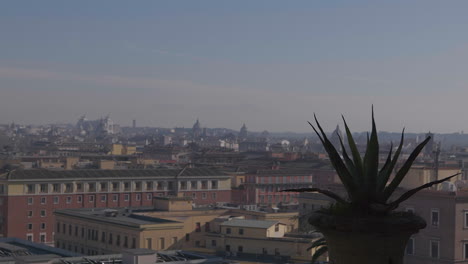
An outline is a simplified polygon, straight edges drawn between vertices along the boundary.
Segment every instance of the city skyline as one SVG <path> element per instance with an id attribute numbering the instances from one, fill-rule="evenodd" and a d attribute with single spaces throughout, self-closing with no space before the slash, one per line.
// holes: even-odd
<path id="1" fill-rule="evenodd" d="M 244 122 L 251 131 L 290 131 L 304 133 L 312 131 L 307 123 L 315 112 L 327 130 L 333 130 L 336 124 L 341 124 L 341 113 L 353 124 L 352 131 L 368 131 L 370 127 L 370 107 L 374 104 L 377 124 L 384 131 L 399 132 L 404 126 L 408 132 L 422 133 L 426 132 L 449 133 L 468 130 L 468 126 L 459 116 L 464 110 L 464 100 L 468 95 L 464 70 L 468 53 L 468 37 L 461 33 L 468 21 L 464 11 L 468 4 L 463 2 L 442 3 L 435 1 L 376 3 L 371 1 L 335 2 L 317 2 L 299 1 L 289 5 L 279 1 L 234 2 L 203 1 L 192 3 L 143 1 L 138 5 L 117 1 L 63 3 L 58 1 L 43 1 L 29 4 L 27 9 L 21 1 L 5 3 L 0 13 L 0 30 L 3 36 L 0 57 L 0 123 L 39 124 L 74 121 L 85 112 L 94 119 L 110 113 L 117 124 L 129 124 L 136 118 L 141 126 L 166 127 L 188 127 L 199 117 L 207 127 L 224 127 L 238 130 Z"/>

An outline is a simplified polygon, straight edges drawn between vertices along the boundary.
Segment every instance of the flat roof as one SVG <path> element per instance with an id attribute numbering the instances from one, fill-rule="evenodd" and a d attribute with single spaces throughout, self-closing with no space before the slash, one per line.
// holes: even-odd
<path id="1" fill-rule="evenodd" d="M 101 222 L 106 222 L 112 224 L 129 226 L 134 227 L 139 227 L 145 225 L 164 224 L 177 223 L 181 223 L 181 222 L 155 217 L 145 215 L 135 214 L 139 210 L 132 211 L 126 208 L 112 209 L 101 208 L 97 209 L 91 208 L 78 208 L 76 209 L 64 209 L 55 211 L 55 215 L 63 215 L 77 217 L 85 219 L 98 221 Z"/>
<path id="2" fill-rule="evenodd" d="M 276 224 L 277 224 L 281 223 L 278 221 L 274 221 L 254 220 L 234 219 L 233 220 L 227 221 L 219 225 L 222 225 L 220 226 L 237 227 L 257 228 L 268 228 Z"/>

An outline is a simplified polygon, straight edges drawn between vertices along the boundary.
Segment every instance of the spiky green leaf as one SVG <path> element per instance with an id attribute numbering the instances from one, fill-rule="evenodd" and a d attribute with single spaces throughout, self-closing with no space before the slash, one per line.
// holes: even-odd
<path id="1" fill-rule="evenodd" d="M 384 203 L 386 201 L 383 197 L 383 192 L 392 173 L 395 167 L 402 149 L 404 140 L 404 133 L 405 129 L 402 130 L 402 131 L 400 143 L 395 153 L 391 162 L 388 167 L 387 167 L 379 173 L 379 182 L 378 186 L 377 193 L 380 194 L 380 201 Z M 390 155 L 391 153 L 391 149 L 389 154 Z"/>
<path id="2" fill-rule="evenodd" d="M 337 194 L 336 194 L 331 191 L 326 190 L 318 188 L 298 188 L 296 189 L 287 189 L 279 191 L 281 192 L 315 192 L 320 193 L 329 197 L 333 199 L 339 203 L 346 204 L 348 203 L 341 197 Z"/>
<path id="3" fill-rule="evenodd" d="M 373 109 L 372 112 L 372 129 L 370 139 L 366 151 L 364 158 L 363 166 L 364 170 L 364 187 L 365 191 L 368 195 L 368 198 L 371 198 L 375 196 L 377 176 L 378 176 L 379 149 L 379 144 L 377 135 L 377 131 L 375 123 Z"/>
<path id="4" fill-rule="evenodd" d="M 362 161 L 362 159 L 351 132 L 343 115 L 342 116 L 343 122 L 344 124 L 349 146 L 350 148 L 354 163 L 360 182 L 361 185 L 362 183 L 364 170 L 363 172 Z"/>
<path id="5" fill-rule="evenodd" d="M 410 155 L 404 164 L 396 174 L 394 179 L 391 182 L 384 190 L 383 197 L 383 201 L 387 201 L 388 199 L 393 193 L 407 174 L 413 163 L 416 159 L 424 147 L 429 141 L 432 137 L 427 137 L 424 141 L 417 146 Z"/>
<path id="6" fill-rule="evenodd" d="M 355 185 L 358 186 L 361 184 L 361 178 L 358 171 L 357 170 L 355 165 L 348 155 L 342 139 L 340 135 L 337 133 L 342 150 L 343 159 L 351 175 Z"/>
<path id="7" fill-rule="evenodd" d="M 314 114 L 314 118 L 318 128 L 320 132 L 309 122 L 309 123 L 321 141 L 324 147 L 327 152 L 331 162 L 344 186 L 347 191 L 349 196 L 351 199 L 356 195 L 355 191 L 356 187 L 353 181 L 352 182 L 352 177 L 350 173 L 346 167 L 338 152 L 331 142 L 330 142 Z"/>
<path id="8" fill-rule="evenodd" d="M 402 195 L 396 200 L 388 204 L 388 210 L 392 210 L 397 208 L 401 202 L 405 201 L 418 192 L 424 189 L 432 187 L 432 186 L 446 181 L 452 178 L 461 174 L 462 173 L 456 173 L 456 174 L 449 176 L 439 180 L 433 181 L 430 182 L 416 188 L 410 190 L 406 192 Z"/>

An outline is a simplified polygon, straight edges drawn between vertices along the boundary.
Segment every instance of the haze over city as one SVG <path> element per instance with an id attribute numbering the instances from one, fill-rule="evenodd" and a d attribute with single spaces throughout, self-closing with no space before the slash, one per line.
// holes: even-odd
<path id="1" fill-rule="evenodd" d="M 378 4 L 373 1 L 293 1 L 142 1 L 137 3 L 122 1 L 37 1 L 33 2 L 11 1 L 3 3 L 0 12 L 0 29 L 2 36 L 0 47 L 0 123 L 42 124 L 60 122 L 74 123 L 83 114 L 96 118 L 109 114 L 116 123 L 130 126 L 133 119 L 137 119 L 139 126 L 190 127 L 198 117 L 204 126 L 238 129 L 244 123 L 253 131 L 283 131 L 306 132 L 311 131 L 307 123 L 315 112 L 330 132 L 340 121 L 340 114 L 344 114 L 352 125 L 353 132 L 370 130 L 370 108 L 374 104 L 379 130 L 398 132 L 404 127 L 411 132 L 435 132 L 440 133 L 468 131 L 468 124 L 461 118 L 468 93 L 466 69 L 468 36 L 464 34 L 468 20 L 466 13 L 467 1 L 394 1 Z"/>

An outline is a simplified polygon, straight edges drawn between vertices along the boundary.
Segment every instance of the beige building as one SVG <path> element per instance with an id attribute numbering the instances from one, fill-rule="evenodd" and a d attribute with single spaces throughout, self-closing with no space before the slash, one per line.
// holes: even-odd
<path id="1" fill-rule="evenodd" d="M 440 168 L 436 171 L 434 168 L 419 166 L 413 166 L 408 173 L 401 183 L 399 187 L 410 189 L 418 187 L 431 181 L 442 179 L 449 176 L 463 172 L 460 168 L 456 167 L 452 167 Z M 462 173 L 458 176 L 449 180 L 452 182 L 463 179 Z M 438 185 L 433 188 L 441 189 L 443 185 Z"/>
<path id="2" fill-rule="evenodd" d="M 290 229 L 297 229 L 297 213 L 271 213 L 226 209 L 194 209 L 192 201 L 189 197 L 154 197 L 154 207 L 150 209 L 141 209 L 132 211 L 127 209 L 68 209 L 56 211 L 55 238 L 57 247 L 77 252 L 91 255 L 116 253 L 128 248 L 144 248 L 156 250 L 189 249 L 197 249 L 220 254 L 224 254 L 228 251 L 233 254 L 240 253 L 250 256 L 310 260 L 311 252 L 307 250 L 314 238 L 310 237 L 287 237 Z"/>
<path id="3" fill-rule="evenodd" d="M 317 237 L 304 238 L 292 237 L 286 237 L 287 231 L 287 226 L 277 221 L 247 220 L 238 218 L 225 219 L 220 225 L 220 232 L 207 234 L 206 239 L 207 248 L 215 249 L 218 252 L 224 252 L 228 256 L 243 256 L 247 255 L 254 258 L 263 259 L 269 258 L 278 259 L 293 259 L 305 261 L 309 261 L 314 250 L 308 250 L 313 240 L 317 239 Z"/>

